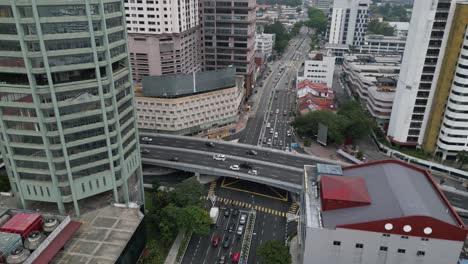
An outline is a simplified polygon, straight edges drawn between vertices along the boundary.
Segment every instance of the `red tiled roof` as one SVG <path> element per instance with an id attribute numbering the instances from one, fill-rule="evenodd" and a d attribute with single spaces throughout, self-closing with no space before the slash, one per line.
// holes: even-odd
<path id="1" fill-rule="evenodd" d="M 45 264 L 49 263 L 52 259 L 73 235 L 78 229 L 81 225 L 81 223 L 76 221 L 71 221 L 64 228 L 49 244 L 39 255 L 33 262 L 33 264 Z"/>
<path id="2" fill-rule="evenodd" d="M 297 83 L 297 89 L 299 90 L 308 87 L 314 90 L 319 93 L 333 93 L 333 92 L 332 88 L 328 87 L 327 87 L 326 83 L 321 83 L 313 82 L 307 79 L 306 79 Z"/>

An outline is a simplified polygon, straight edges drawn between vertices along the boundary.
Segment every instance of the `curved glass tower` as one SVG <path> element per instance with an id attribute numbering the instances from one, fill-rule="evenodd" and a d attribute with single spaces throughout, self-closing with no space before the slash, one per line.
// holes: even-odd
<path id="1" fill-rule="evenodd" d="M 124 203 L 142 200 L 141 166 L 128 55 L 123 4 L 122 0 L 13 0 L 0 0 L 0 147 L 12 188 L 21 205 L 25 208 L 33 201 L 56 203 L 60 212 L 65 212 L 65 205 L 73 203 L 75 214 L 79 215 L 79 200 L 107 192 L 113 195 L 113 202 Z"/>

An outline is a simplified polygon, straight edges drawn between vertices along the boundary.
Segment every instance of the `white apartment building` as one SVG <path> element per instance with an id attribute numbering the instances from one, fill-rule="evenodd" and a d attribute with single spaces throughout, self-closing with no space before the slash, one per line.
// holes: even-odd
<path id="1" fill-rule="evenodd" d="M 267 58 L 271 56 L 275 42 L 275 34 L 260 33 L 256 33 L 256 46 L 257 50 L 256 51 L 262 54 L 266 55 Z"/>
<path id="2" fill-rule="evenodd" d="M 409 22 L 386 22 L 395 29 L 395 36 L 400 37 L 407 37 L 409 28 Z"/>
<path id="3" fill-rule="evenodd" d="M 316 53 L 318 54 L 313 54 L 308 57 L 312 58 L 304 61 L 304 74 L 302 79 L 306 79 L 313 82 L 322 83 L 326 83 L 327 87 L 332 87 L 333 81 L 333 77 L 335 66 L 336 57 L 323 55 L 322 53 Z"/>
<path id="4" fill-rule="evenodd" d="M 370 4 L 370 0 L 334 0 L 333 6 L 329 14 L 329 19 L 327 31 L 328 43 L 337 44 L 342 44 L 358 46 L 362 45 L 367 31 L 368 15 L 368 9 Z"/>
<path id="5" fill-rule="evenodd" d="M 359 96 L 360 101 L 374 118 L 379 125 L 383 130 L 387 129 L 391 114 L 395 91 L 401 64 L 401 56 L 376 56 L 369 54 L 352 54 L 344 56 L 343 65 L 343 71 L 346 85 L 351 89 L 351 91 Z"/>
<path id="6" fill-rule="evenodd" d="M 396 264 L 411 263 L 426 264 L 457 263 L 467 232 L 465 225 L 427 171 L 397 160 L 383 160 L 344 167 L 320 164 L 304 167 L 303 191 L 301 197 L 302 203 L 298 228 L 299 245 L 301 249 L 300 263 L 341 264 Z"/>
<path id="7" fill-rule="evenodd" d="M 387 54 L 403 54 L 404 52 L 406 41 L 406 36 L 395 36 L 373 35 L 366 35 L 365 40 L 363 45 L 359 46 L 357 50 L 361 53 L 366 53 Z"/>
<path id="8" fill-rule="evenodd" d="M 160 75 L 196 72 L 201 70 L 201 55 L 199 7 L 198 0 L 177 1 L 163 0 L 125 0 L 126 19 L 130 53 L 133 72 L 133 78 L 136 82 L 140 82 L 144 76 Z"/>
<path id="9" fill-rule="evenodd" d="M 135 86 L 138 125 L 139 131 L 168 133 L 184 135 L 205 132 L 211 128 L 226 125 L 237 121 L 239 108 L 244 97 L 243 78 L 235 76 L 235 68 L 229 67 L 215 71 L 207 71 L 198 73 L 163 76 L 152 76 L 143 78 L 142 86 Z"/>
<path id="10" fill-rule="evenodd" d="M 443 159 L 456 159 L 456 154 L 462 150 L 468 150 L 468 94 L 464 91 L 468 85 L 468 45 L 466 28 L 468 24 L 468 2 L 463 0 L 437 0 L 433 1 L 415 0 L 408 36 L 408 40 L 404 55 L 388 132 L 388 137 L 394 144 L 415 146 L 421 145 L 424 150 L 435 154 Z"/>

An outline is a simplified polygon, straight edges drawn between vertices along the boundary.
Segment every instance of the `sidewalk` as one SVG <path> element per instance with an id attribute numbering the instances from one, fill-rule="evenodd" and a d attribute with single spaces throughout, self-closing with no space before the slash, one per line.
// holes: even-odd
<path id="1" fill-rule="evenodd" d="M 291 264 L 300 264 L 299 261 L 299 257 L 300 251 L 298 242 L 298 238 L 296 235 L 295 237 L 291 239 L 290 244 L 290 249 L 289 247 L 291 258 Z"/>

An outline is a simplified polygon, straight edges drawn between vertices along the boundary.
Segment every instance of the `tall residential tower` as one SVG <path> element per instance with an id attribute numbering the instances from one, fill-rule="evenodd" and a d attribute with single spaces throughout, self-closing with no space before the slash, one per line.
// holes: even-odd
<path id="1" fill-rule="evenodd" d="M 368 9 L 370 4 L 370 0 L 334 0 L 333 4 L 328 15 L 329 21 L 327 31 L 328 43 L 335 44 L 341 44 L 359 46 L 364 44 L 364 39 L 367 31 L 368 15 Z"/>
<path id="2" fill-rule="evenodd" d="M 67 206 L 73 203 L 76 215 L 80 215 L 80 200 L 108 192 L 116 203 L 142 202 L 141 165 L 134 107 L 134 98 L 132 89 L 122 0 L 84 0 L 70 1 L 66 0 L 44 1 L 29 0 L 21 1 L 0 0 L 0 150 L 3 155 L 11 186 L 22 207 L 26 208 L 33 202 L 47 202 L 56 204 L 60 212 L 68 211 Z"/>
<path id="3" fill-rule="evenodd" d="M 395 144 L 404 145 L 420 146 L 427 152 L 436 153 L 443 159 L 455 159 L 458 152 L 462 150 L 468 150 L 468 35 L 467 27 L 468 23 L 468 0 L 436 0 L 432 1 L 416 0 L 414 4 L 413 13 L 408 34 L 408 40 L 404 55 L 388 132 L 389 139 Z"/>
<path id="4" fill-rule="evenodd" d="M 133 79 L 138 82 L 142 81 L 143 76 L 160 75 L 197 72 L 201 70 L 201 42 L 199 15 L 199 0 L 176 1 L 166 0 L 125 0 L 126 18 L 127 28 L 129 35 L 129 42 L 130 56 L 133 73 Z"/>

